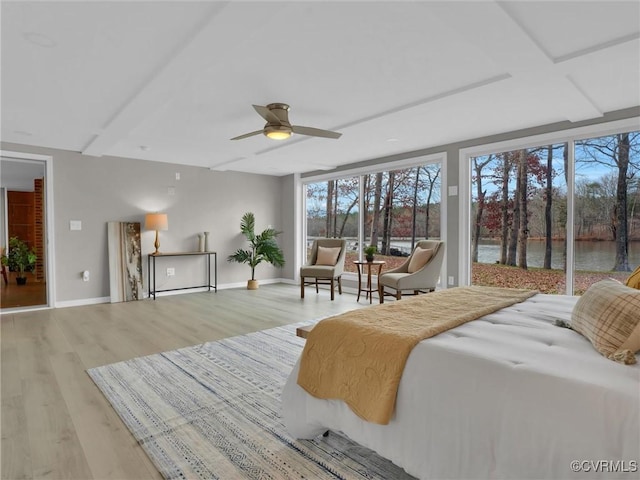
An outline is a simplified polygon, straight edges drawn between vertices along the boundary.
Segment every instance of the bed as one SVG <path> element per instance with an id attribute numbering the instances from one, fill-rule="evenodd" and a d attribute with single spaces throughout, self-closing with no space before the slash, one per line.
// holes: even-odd
<path id="1" fill-rule="evenodd" d="M 367 422 L 357 416 L 341 400 L 321 400 L 310 395 L 297 384 L 299 361 L 294 368 L 283 390 L 283 417 L 289 433 L 297 438 L 313 438 L 329 430 L 340 432 L 392 461 L 419 479 L 470 478 L 584 478 L 587 470 L 590 478 L 637 478 L 640 453 L 640 364 L 622 365 L 606 358 L 596 351 L 588 340 L 573 330 L 555 325 L 559 321 L 569 322 L 577 297 L 538 294 L 526 300 L 417 343 L 409 355 L 398 389 L 394 416 L 386 426 Z"/>

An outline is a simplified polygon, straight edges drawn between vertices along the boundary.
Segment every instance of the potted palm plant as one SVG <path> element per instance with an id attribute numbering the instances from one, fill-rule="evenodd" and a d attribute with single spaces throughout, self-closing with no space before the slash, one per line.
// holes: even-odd
<path id="1" fill-rule="evenodd" d="M 11 237 L 9 241 L 9 247 L 8 254 L 2 257 L 2 263 L 10 268 L 10 270 L 17 272 L 16 281 L 18 285 L 25 285 L 27 280 L 25 272 L 31 269 L 35 264 L 37 257 L 34 250 L 29 248 L 28 245 L 17 237 Z"/>
<path id="2" fill-rule="evenodd" d="M 285 263 L 283 253 L 276 241 L 276 237 L 281 233 L 269 227 L 259 234 L 255 234 L 255 218 L 253 213 L 248 212 L 243 215 L 240 226 L 241 232 L 245 237 L 250 245 L 247 249 L 239 249 L 226 259 L 230 262 L 245 263 L 249 265 L 251 269 L 251 278 L 247 284 L 247 289 L 254 290 L 258 288 L 258 282 L 255 278 L 255 270 L 256 266 L 263 262 L 271 263 L 275 266 L 282 267 Z"/>

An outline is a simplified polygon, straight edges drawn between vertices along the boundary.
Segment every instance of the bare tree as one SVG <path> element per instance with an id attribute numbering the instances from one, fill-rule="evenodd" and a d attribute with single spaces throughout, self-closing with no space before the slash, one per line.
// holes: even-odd
<path id="1" fill-rule="evenodd" d="M 553 146 L 549 145 L 547 148 L 547 166 L 545 190 L 545 211 L 544 215 L 545 223 L 545 251 L 543 263 L 543 269 L 551 269 L 552 263 L 552 213 L 553 191 Z"/>
<path id="2" fill-rule="evenodd" d="M 499 179 L 502 194 L 501 201 L 501 233 L 500 256 L 499 263 L 505 265 L 515 265 L 515 247 L 512 256 L 512 261 L 510 262 L 508 249 L 509 241 L 509 178 L 512 166 L 512 164 L 508 154 L 507 153 L 499 155 L 502 159 L 502 172 L 501 179 Z"/>
<path id="3" fill-rule="evenodd" d="M 393 199 L 394 191 L 395 175 L 395 171 L 390 171 L 388 175 L 388 181 L 387 190 L 384 203 L 383 231 L 382 248 L 382 252 L 385 256 L 390 254 L 391 231 Z"/>
<path id="4" fill-rule="evenodd" d="M 427 190 L 425 221 L 425 239 L 429 238 L 430 215 L 431 203 L 432 199 L 437 188 L 439 184 L 438 180 L 441 172 L 441 167 L 439 164 L 433 173 L 429 167 L 424 167 L 428 181 Z"/>
<path id="5" fill-rule="evenodd" d="M 375 177 L 376 178 L 374 198 L 373 215 L 371 226 L 371 235 L 370 233 L 371 244 L 377 246 L 378 242 L 378 238 L 379 234 L 378 231 L 380 219 L 380 209 L 382 193 L 383 174 L 382 172 L 378 172 Z"/>
<path id="6" fill-rule="evenodd" d="M 413 192 L 412 211 L 411 241 L 411 250 L 413 250 L 415 245 L 417 224 L 416 219 L 417 219 L 418 199 L 418 193 L 420 181 L 420 176 L 421 168 L 419 165 L 416 169 Z M 428 206 L 427 208 L 427 217 L 428 215 Z"/>
<path id="7" fill-rule="evenodd" d="M 514 200 L 513 204 L 512 215 L 512 220 L 509 232 L 507 251 L 506 265 L 512 266 L 516 266 L 518 233 L 520 228 L 520 202 Z M 516 199 L 519 192 L 516 189 Z"/>
<path id="8" fill-rule="evenodd" d="M 528 184 L 527 173 L 528 156 L 526 150 L 520 150 L 518 153 L 518 168 L 516 194 L 516 201 L 519 205 L 519 213 L 518 246 L 517 250 L 518 258 L 518 268 L 527 269 L 527 252 L 528 230 L 528 201 L 527 188 Z"/>
<path id="9" fill-rule="evenodd" d="M 627 176 L 629 169 L 629 152 L 630 148 L 629 133 L 616 135 L 618 145 L 617 154 L 618 159 L 617 164 L 619 169 L 616 202 L 616 215 L 615 219 L 616 233 L 616 256 L 613 271 L 631 271 L 628 260 L 628 248 L 629 244 L 628 227 L 628 191 Z"/>
<path id="10" fill-rule="evenodd" d="M 336 181 L 332 180 L 327 182 L 326 212 L 326 223 L 325 234 L 327 238 L 332 237 L 332 229 L 333 223 L 332 218 L 333 210 L 334 212 L 333 204 L 335 185 Z"/>
<path id="11" fill-rule="evenodd" d="M 476 190 L 477 200 L 474 224 L 474 229 L 472 233 L 472 262 L 478 262 L 478 248 L 485 205 L 486 190 L 483 186 L 483 168 L 493 161 L 493 155 L 490 155 L 482 160 L 479 159 L 482 157 L 474 157 L 473 160 L 474 179 Z"/>

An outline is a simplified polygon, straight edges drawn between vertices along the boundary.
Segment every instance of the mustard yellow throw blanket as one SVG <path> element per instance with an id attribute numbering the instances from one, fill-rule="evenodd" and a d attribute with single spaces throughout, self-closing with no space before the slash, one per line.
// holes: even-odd
<path id="1" fill-rule="evenodd" d="M 506 307 L 524 301 L 538 292 L 534 291 L 489 287 L 460 287 L 427 294 L 395 302 L 349 312 L 322 320 L 309 333 L 302 355 L 298 379 L 298 384 L 314 397 L 325 399 L 340 399 L 346 402 L 357 415 L 367 421 L 387 425 L 393 414 L 398 386 L 407 359 L 414 346 L 422 340 Z"/>

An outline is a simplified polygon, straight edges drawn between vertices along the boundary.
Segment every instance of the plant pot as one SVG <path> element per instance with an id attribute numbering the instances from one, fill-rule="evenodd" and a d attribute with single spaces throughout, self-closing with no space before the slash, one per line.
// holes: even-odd
<path id="1" fill-rule="evenodd" d="M 367 262 L 373 262 L 374 260 L 374 255 L 366 255 L 365 258 Z"/>
<path id="2" fill-rule="evenodd" d="M 256 280 L 248 280 L 247 285 L 247 289 L 250 290 L 257 290 L 259 287 L 258 281 Z"/>
<path id="3" fill-rule="evenodd" d="M 18 285 L 26 285 L 27 279 L 27 277 L 16 277 L 16 281 Z"/>

